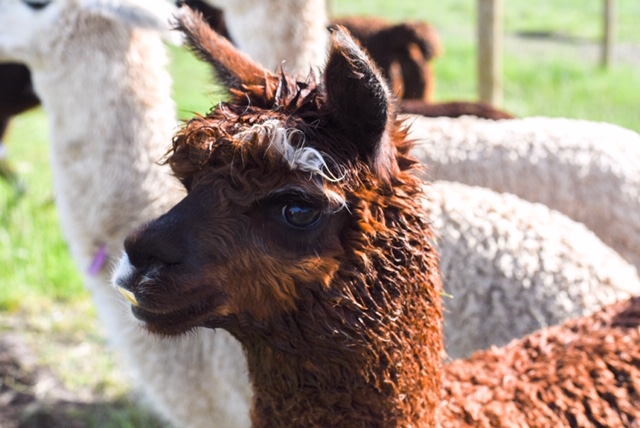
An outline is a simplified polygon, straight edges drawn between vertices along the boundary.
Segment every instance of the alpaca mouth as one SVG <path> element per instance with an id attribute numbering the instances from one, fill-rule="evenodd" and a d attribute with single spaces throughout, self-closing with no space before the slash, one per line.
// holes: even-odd
<path id="1" fill-rule="evenodd" d="M 112 276 L 112 283 L 120 294 L 134 307 L 141 307 L 141 304 L 149 303 L 137 293 L 136 295 L 136 291 L 143 285 L 154 282 L 154 278 L 157 273 L 157 269 L 137 269 L 131 264 L 126 253 L 120 260 Z"/>
<path id="2" fill-rule="evenodd" d="M 143 323 L 145 329 L 151 333 L 158 334 L 164 336 L 173 336 L 180 335 L 189 331 L 196 327 L 191 321 L 193 315 L 189 309 L 185 310 L 165 313 L 153 312 L 139 306 L 132 306 L 131 311 L 135 318 Z"/>
<path id="3" fill-rule="evenodd" d="M 137 269 L 130 263 L 126 254 L 120 261 L 112 277 L 112 281 L 117 290 L 132 306 L 132 308 L 136 308 L 145 313 L 169 314 L 173 311 L 170 309 L 162 309 L 158 307 L 143 296 L 136 294 L 136 290 L 142 285 L 147 284 L 152 282 L 156 272 L 152 270 L 145 270 Z"/>
<path id="4" fill-rule="evenodd" d="M 213 315 L 216 311 L 211 309 L 222 306 L 222 295 L 217 299 L 194 298 L 197 296 L 188 297 L 182 294 L 180 299 L 173 293 L 164 294 L 150 293 L 151 289 L 168 290 L 160 285 L 157 277 L 159 272 L 157 268 L 143 269 L 138 269 L 132 266 L 126 254 L 120 261 L 112 277 L 112 281 L 116 289 L 131 305 L 131 314 L 144 324 L 144 328 L 150 332 L 166 336 L 180 335 L 200 326 L 213 328 L 211 320 L 221 318 Z M 213 323 L 217 328 L 225 323 L 219 320 Z"/>
<path id="5" fill-rule="evenodd" d="M 128 284 L 118 284 L 117 289 L 131 305 L 131 312 L 136 319 L 143 323 L 145 329 L 152 333 L 159 334 L 163 336 L 171 336 L 183 334 L 204 323 L 199 320 L 204 320 L 208 318 L 206 307 L 193 302 L 187 306 L 168 304 L 166 296 L 159 301 L 153 300 L 149 300 L 148 296 L 142 295 L 138 295 L 123 286 Z"/>
<path id="6" fill-rule="evenodd" d="M 117 285 L 117 289 L 134 307 L 139 307 L 140 305 L 137 300 L 134 293 L 122 287 L 118 286 Z"/>

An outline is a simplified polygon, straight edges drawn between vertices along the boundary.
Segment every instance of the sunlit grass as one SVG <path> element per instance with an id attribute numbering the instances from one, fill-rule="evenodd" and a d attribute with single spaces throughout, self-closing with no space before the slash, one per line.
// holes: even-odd
<path id="1" fill-rule="evenodd" d="M 577 62 L 569 63 L 556 59 L 540 60 L 528 59 L 524 61 L 519 59 L 510 58 L 505 64 L 505 98 L 521 116 L 534 116 L 532 115 L 567 117 L 615 123 L 640 132 L 640 104 L 637 94 L 631 88 L 640 88 L 640 72 L 629 66 L 620 66 L 608 71 L 599 70 L 592 65 Z M 544 68 L 544 72 L 537 71 L 537 67 Z"/>
<path id="2" fill-rule="evenodd" d="M 615 66 L 608 70 L 602 70 L 593 62 L 571 58 L 564 58 L 561 53 L 550 52 L 544 56 L 531 56 L 513 51 L 507 51 L 504 56 L 504 108 L 520 117 L 537 116 L 567 117 L 572 118 L 611 122 L 640 132 L 640 68 L 625 64 Z M 477 100 L 476 79 L 476 62 L 474 46 L 468 43 L 449 43 L 446 55 L 434 63 L 436 78 L 436 100 Z"/>
<path id="3" fill-rule="evenodd" d="M 26 188 L 25 193 L 21 195 L 5 182 L 0 182 L 0 309 L 15 310 L 22 305 L 29 305 L 35 300 L 45 295 L 49 298 L 66 300 L 85 297 L 78 273 L 68 254 L 66 244 L 60 234 L 56 210 L 54 205 L 48 157 L 47 130 L 44 113 L 40 110 L 34 110 L 17 118 L 11 123 L 9 148 L 10 159 Z"/>

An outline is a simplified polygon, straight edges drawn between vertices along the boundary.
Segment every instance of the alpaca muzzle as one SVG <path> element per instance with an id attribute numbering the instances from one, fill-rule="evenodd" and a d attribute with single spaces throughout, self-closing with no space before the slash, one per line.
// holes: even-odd
<path id="1" fill-rule="evenodd" d="M 118 286 L 117 289 L 131 304 L 139 308 L 139 304 L 133 292 L 130 291 Z"/>

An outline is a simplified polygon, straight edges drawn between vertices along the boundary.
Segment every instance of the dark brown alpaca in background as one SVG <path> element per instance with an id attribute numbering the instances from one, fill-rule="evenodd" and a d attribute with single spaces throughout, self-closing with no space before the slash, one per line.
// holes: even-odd
<path id="1" fill-rule="evenodd" d="M 380 18 L 372 17 L 345 17 L 333 20 L 333 25 L 341 25 L 351 32 L 354 38 L 358 40 L 381 70 L 399 100 L 399 109 L 401 113 L 421 115 L 427 117 L 459 117 L 465 115 L 470 115 L 493 120 L 510 119 L 515 116 L 483 102 L 450 101 L 446 102 L 433 102 L 435 79 L 431 62 L 442 53 L 441 43 L 435 29 L 425 22 L 409 22 L 392 24 Z"/>
<path id="2" fill-rule="evenodd" d="M 0 141 L 2 141 L 10 120 L 14 116 L 39 105 L 40 101 L 34 92 L 28 68 L 24 65 L 11 63 L 4 63 L 0 65 Z"/>
<path id="3" fill-rule="evenodd" d="M 402 99 L 416 99 L 428 102 L 432 101 L 435 82 L 430 62 L 440 54 L 442 50 L 439 38 L 434 28 L 425 22 L 408 22 L 392 24 L 380 18 L 370 17 L 344 17 L 332 20 L 332 25 L 340 25 L 348 29 L 352 36 L 359 41 L 380 68 L 383 74 L 388 80 L 395 94 Z"/>
<path id="4" fill-rule="evenodd" d="M 285 75 L 275 76 L 235 50 L 188 10 L 178 20 L 196 54 L 211 64 L 232 98 L 216 106 L 207 116 L 193 118 L 176 136 L 169 163 L 190 194 L 163 216 L 133 232 L 125 242 L 126 253 L 113 280 L 132 304 L 132 312 L 150 332 L 162 335 L 178 335 L 199 326 L 227 329 L 244 345 L 255 396 L 251 418 L 255 427 L 299 427 L 572 426 L 632 426 L 640 420 L 640 299 L 633 299 L 608 308 L 595 315 L 548 329 L 505 347 L 477 354 L 468 361 L 455 362 L 445 368 L 442 388 L 441 286 L 432 245 L 433 238 L 422 202 L 423 183 L 412 172 L 417 162 L 408 155 L 411 147 L 389 91 L 370 59 L 346 33 L 339 29 L 334 33 L 328 62 L 322 78 L 295 82 Z"/>
<path id="5" fill-rule="evenodd" d="M 4 63 L 0 65 L 0 176 L 15 186 L 20 186 L 18 178 L 13 170 L 11 166 L 2 154 L 6 150 L 3 146 L 3 139 L 5 135 L 10 121 L 12 117 L 32 108 L 37 106 L 40 102 L 33 90 L 29 70 L 23 65 L 11 63 Z"/>
<path id="6" fill-rule="evenodd" d="M 481 118 L 494 120 L 513 119 L 514 115 L 482 102 L 468 102 L 456 101 L 432 103 L 426 103 L 420 100 L 399 100 L 400 112 L 407 114 L 413 114 L 428 117 L 449 117 L 454 118 L 467 115 Z"/>

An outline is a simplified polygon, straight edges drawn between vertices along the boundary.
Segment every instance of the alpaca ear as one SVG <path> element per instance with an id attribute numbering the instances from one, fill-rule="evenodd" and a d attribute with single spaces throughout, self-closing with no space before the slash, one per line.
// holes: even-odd
<path id="1" fill-rule="evenodd" d="M 324 82 L 327 93 L 327 103 L 333 119 L 358 147 L 358 154 L 380 173 L 388 174 L 392 148 L 385 131 L 390 119 L 390 114 L 393 107 L 390 92 L 384 80 L 371 59 L 353 39 L 345 28 L 337 25 L 332 33 L 330 51 L 324 75 Z M 383 167 L 388 171 L 381 171 Z"/>
<path id="2" fill-rule="evenodd" d="M 276 79 L 275 76 L 243 53 L 238 51 L 228 40 L 211 29 L 203 18 L 201 13 L 194 11 L 184 4 L 178 12 L 176 29 L 184 33 L 186 37 L 186 42 L 191 49 L 202 60 L 212 65 L 214 72 L 228 90 L 240 90 L 254 86 L 266 86 L 266 81 Z"/>

